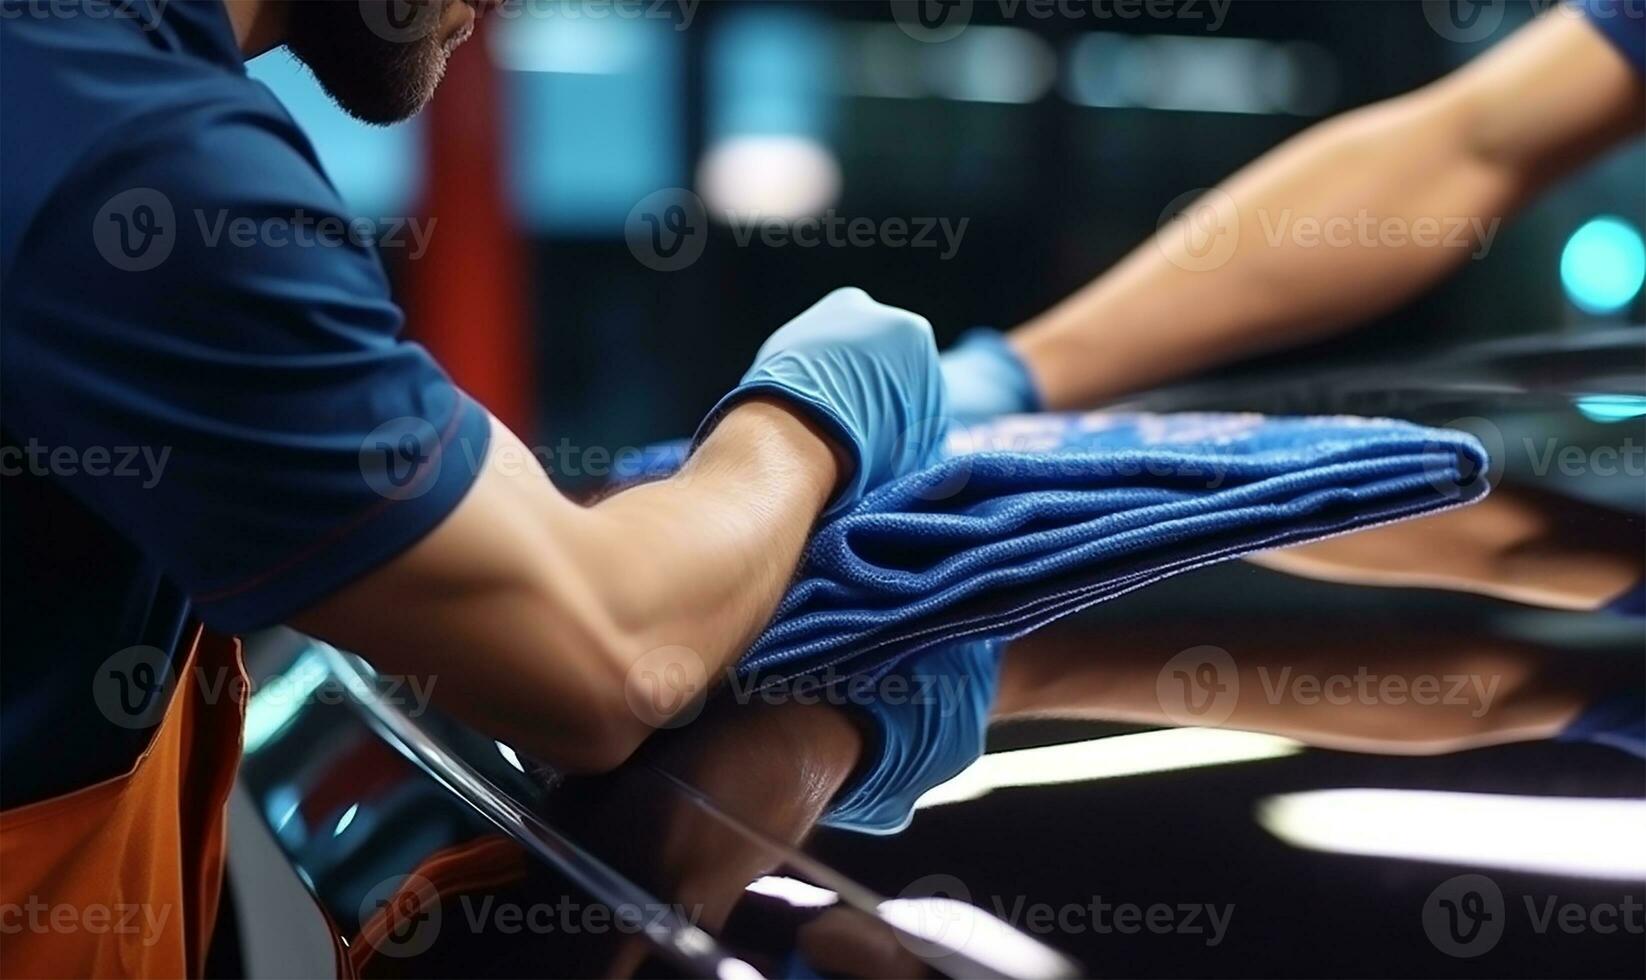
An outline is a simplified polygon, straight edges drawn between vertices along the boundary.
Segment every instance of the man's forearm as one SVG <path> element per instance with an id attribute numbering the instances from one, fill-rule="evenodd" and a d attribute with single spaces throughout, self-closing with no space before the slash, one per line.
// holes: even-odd
<path id="1" fill-rule="evenodd" d="M 603 770 L 620 765 L 655 727 L 679 723 L 768 620 L 793 574 L 811 527 L 832 497 L 847 506 L 868 489 L 918 464 L 939 437 L 935 429 L 894 439 L 907 420 L 943 416 L 944 393 L 930 324 L 914 314 L 877 303 L 860 289 L 835 290 L 774 333 L 718 413 L 718 424 L 676 476 L 583 508 L 562 495 L 518 438 L 493 418 L 487 457 L 463 501 L 415 546 L 292 618 L 293 625 L 356 651 L 385 671 L 439 677 L 437 700 L 466 720 L 564 769 Z M 821 434 L 801 405 L 812 405 L 830 419 L 830 438 Z"/>
<path id="2" fill-rule="evenodd" d="M 403 555 L 294 618 L 295 626 L 359 653 L 385 672 L 433 679 L 437 703 L 469 722 L 565 769 L 598 770 L 617 766 L 658 725 L 667 724 L 732 662 L 769 617 L 793 572 L 810 528 L 839 481 L 841 466 L 833 448 L 795 413 L 758 399 L 731 410 L 678 476 L 619 494 L 590 509 L 560 495 L 532 460 L 529 449 L 496 420 L 484 469 L 466 498 L 441 526 Z"/>
<path id="3" fill-rule="evenodd" d="M 1571 14 L 1555 12 L 1455 75 L 1416 93 L 1343 116 L 1304 133 L 1238 173 L 1191 210 L 1188 221 L 1168 225 L 1103 277 L 1018 331 L 1012 338 L 1049 409 L 1081 408 L 1246 355 L 1316 339 L 1402 305 L 1489 246 L 1503 219 L 1544 184 L 1640 126 L 1639 78 L 1590 26 Z"/>
<path id="4" fill-rule="evenodd" d="M 1394 307 L 1460 265 L 1479 247 L 1480 235 L 1467 225 L 1471 216 L 1492 231 L 1513 200 L 1513 188 L 1490 172 L 1467 166 L 1437 108 L 1422 98 L 1382 105 L 1324 124 L 1259 160 L 1192 207 L 1188 222 L 1168 224 L 1103 277 L 1026 326 L 1012 338 L 1050 409 L 1083 407 L 1257 352 L 1304 342 Z M 1464 231 L 1451 247 L 1365 247 L 1352 241 L 1361 213 L 1378 223 L 1441 222 L 1441 215 L 1457 215 Z M 1346 244 L 1327 244 L 1321 236 L 1335 227 Z"/>
<path id="5" fill-rule="evenodd" d="M 585 574 L 606 581 L 616 622 L 644 651 L 666 646 L 684 647 L 701 656 L 711 676 L 734 661 L 766 622 L 792 576 L 811 527 L 837 483 L 841 468 L 833 449 L 811 425 L 787 408 L 759 400 L 744 403 L 725 417 L 676 476 L 613 496 L 591 509 L 590 544 Z"/>

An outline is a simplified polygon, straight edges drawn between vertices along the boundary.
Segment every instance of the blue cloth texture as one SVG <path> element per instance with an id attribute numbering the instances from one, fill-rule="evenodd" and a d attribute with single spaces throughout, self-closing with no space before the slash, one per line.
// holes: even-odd
<path id="1" fill-rule="evenodd" d="M 943 461 L 880 487 L 818 528 L 771 623 L 739 663 L 739 672 L 764 684 L 827 669 L 843 674 L 882 673 L 910 653 L 964 639 L 996 640 L 1020 637 L 1061 617 L 1186 571 L 1261 550 L 1305 542 L 1474 502 L 1486 494 L 1487 453 L 1471 435 L 1391 420 L 1351 418 L 1272 418 L 1249 414 L 1091 414 L 1018 415 L 950 433 Z M 648 453 L 654 476 L 667 453 Z"/>

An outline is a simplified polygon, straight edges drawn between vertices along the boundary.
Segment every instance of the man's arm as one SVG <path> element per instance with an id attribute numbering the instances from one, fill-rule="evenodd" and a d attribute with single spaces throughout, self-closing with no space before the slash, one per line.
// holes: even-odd
<path id="1" fill-rule="evenodd" d="M 1203 201 L 1193 224 L 1171 224 L 1095 282 L 1016 332 L 1011 339 L 1049 410 L 1083 407 L 1246 355 L 1321 338 L 1402 304 L 1458 267 L 1479 247 L 1480 230 L 1514 211 L 1541 188 L 1642 127 L 1646 108 L 1640 76 L 1591 24 L 1565 10 L 1552 12 L 1461 70 L 1417 92 L 1344 115 L 1300 135 L 1239 172 Z M 1468 225 L 1470 238 L 1462 247 L 1407 244 L 1371 248 L 1300 244 L 1289 235 L 1274 236 L 1282 221 L 1356 219 L 1361 216 L 1408 230 L 1437 221 Z M 1192 245 L 1215 250 L 1218 234 L 1235 236 L 1232 254 L 1215 267 L 1186 250 Z"/>
<path id="2" fill-rule="evenodd" d="M 567 770 L 602 770 L 621 764 L 654 728 L 674 723 L 743 651 L 772 613 L 797 564 L 810 527 L 826 507 L 847 508 L 870 488 L 922 464 L 936 449 L 941 429 L 916 423 L 944 417 L 944 397 L 930 324 L 916 315 L 877 303 L 860 289 L 836 289 L 768 338 L 741 382 L 712 412 L 692 456 L 674 478 L 630 490 L 586 509 L 561 496 L 515 436 L 493 420 L 487 460 L 468 493 L 429 535 L 352 584 L 336 589 L 288 621 L 361 654 L 382 670 L 434 679 L 436 695 L 452 713 Z"/>
<path id="3" fill-rule="evenodd" d="M 670 648 L 653 667 L 677 670 L 682 704 L 738 657 L 766 621 L 788 582 L 810 528 L 843 473 L 833 448 L 810 424 L 777 402 L 743 402 L 723 419 L 676 477 L 627 491 L 586 509 L 563 497 L 535 465 L 499 465 L 498 460 L 533 458 L 515 436 L 495 420 L 487 465 L 462 503 L 437 529 L 407 552 L 299 615 L 293 625 L 363 655 L 383 672 L 433 679 L 435 699 L 464 719 L 567 770 L 605 770 L 622 762 L 659 721 L 649 703 L 631 707 L 631 697 L 650 695 L 631 674 L 650 652 Z"/>

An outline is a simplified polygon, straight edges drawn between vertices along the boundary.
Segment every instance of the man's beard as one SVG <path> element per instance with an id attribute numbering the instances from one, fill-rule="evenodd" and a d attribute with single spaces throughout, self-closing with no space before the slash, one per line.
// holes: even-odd
<path id="1" fill-rule="evenodd" d="M 430 100 L 444 73 L 449 53 L 437 35 L 444 3 L 439 0 L 297 0 L 289 5 L 287 48 L 308 66 L 323 87 L 344 110 L 365 122 L 384 125 L 402 121 L 419 111 Z"/>

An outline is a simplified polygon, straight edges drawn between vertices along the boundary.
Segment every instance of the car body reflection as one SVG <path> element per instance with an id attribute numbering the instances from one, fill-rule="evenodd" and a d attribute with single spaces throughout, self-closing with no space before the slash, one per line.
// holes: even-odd
<path id="1" fill-rule="evenodd" d="M 838 706 L 713 698 L 689 727 L 658 733 L 629 765 L 605 776 L 565 779 L 388 686 L 358 660 L 292 634 L 266 638 L 252 650 L 256 680 L 242 781 L 279 846 L 328 917 L 347 968 L 368 976 L 823 975 L 833 976 L 1312 975 L 1614 975 L 1638 969 L 1646 942 L 1638 928 L 1560 930 L 1536 910 L 1576 907 L 1594 921 L 1641 906 L 1646 774 L 1640 767 L 1644 628 L 1614 597 L 1642 578 L 1642 478 L 1627 467 L 1560 468 L 1542 446 L 1625 449 L 1641 441 L 1638 364 L 1639 330 L 1573 343 L 1543 340 L 1450 355 L 1397 376 L 1371 369 L 1331 381 L 1186 388 L 1145 398 L 1144 408 L 1383 412 L 1433 424 L 1490 425 L 1500 466 L 1495 494 L 1479 507 L 1199 572 L 1074 617 L 1012 644 L 1004 659 L 988 756 L 923 798 L 909 830 L 883 839 L 816 828 L 830 798 L 861 761 L 862 735 Z M 1464 910 L 1460 889 L 1501 911 L 1491 943 L 1460 947 L 1435 909 Z"/>

